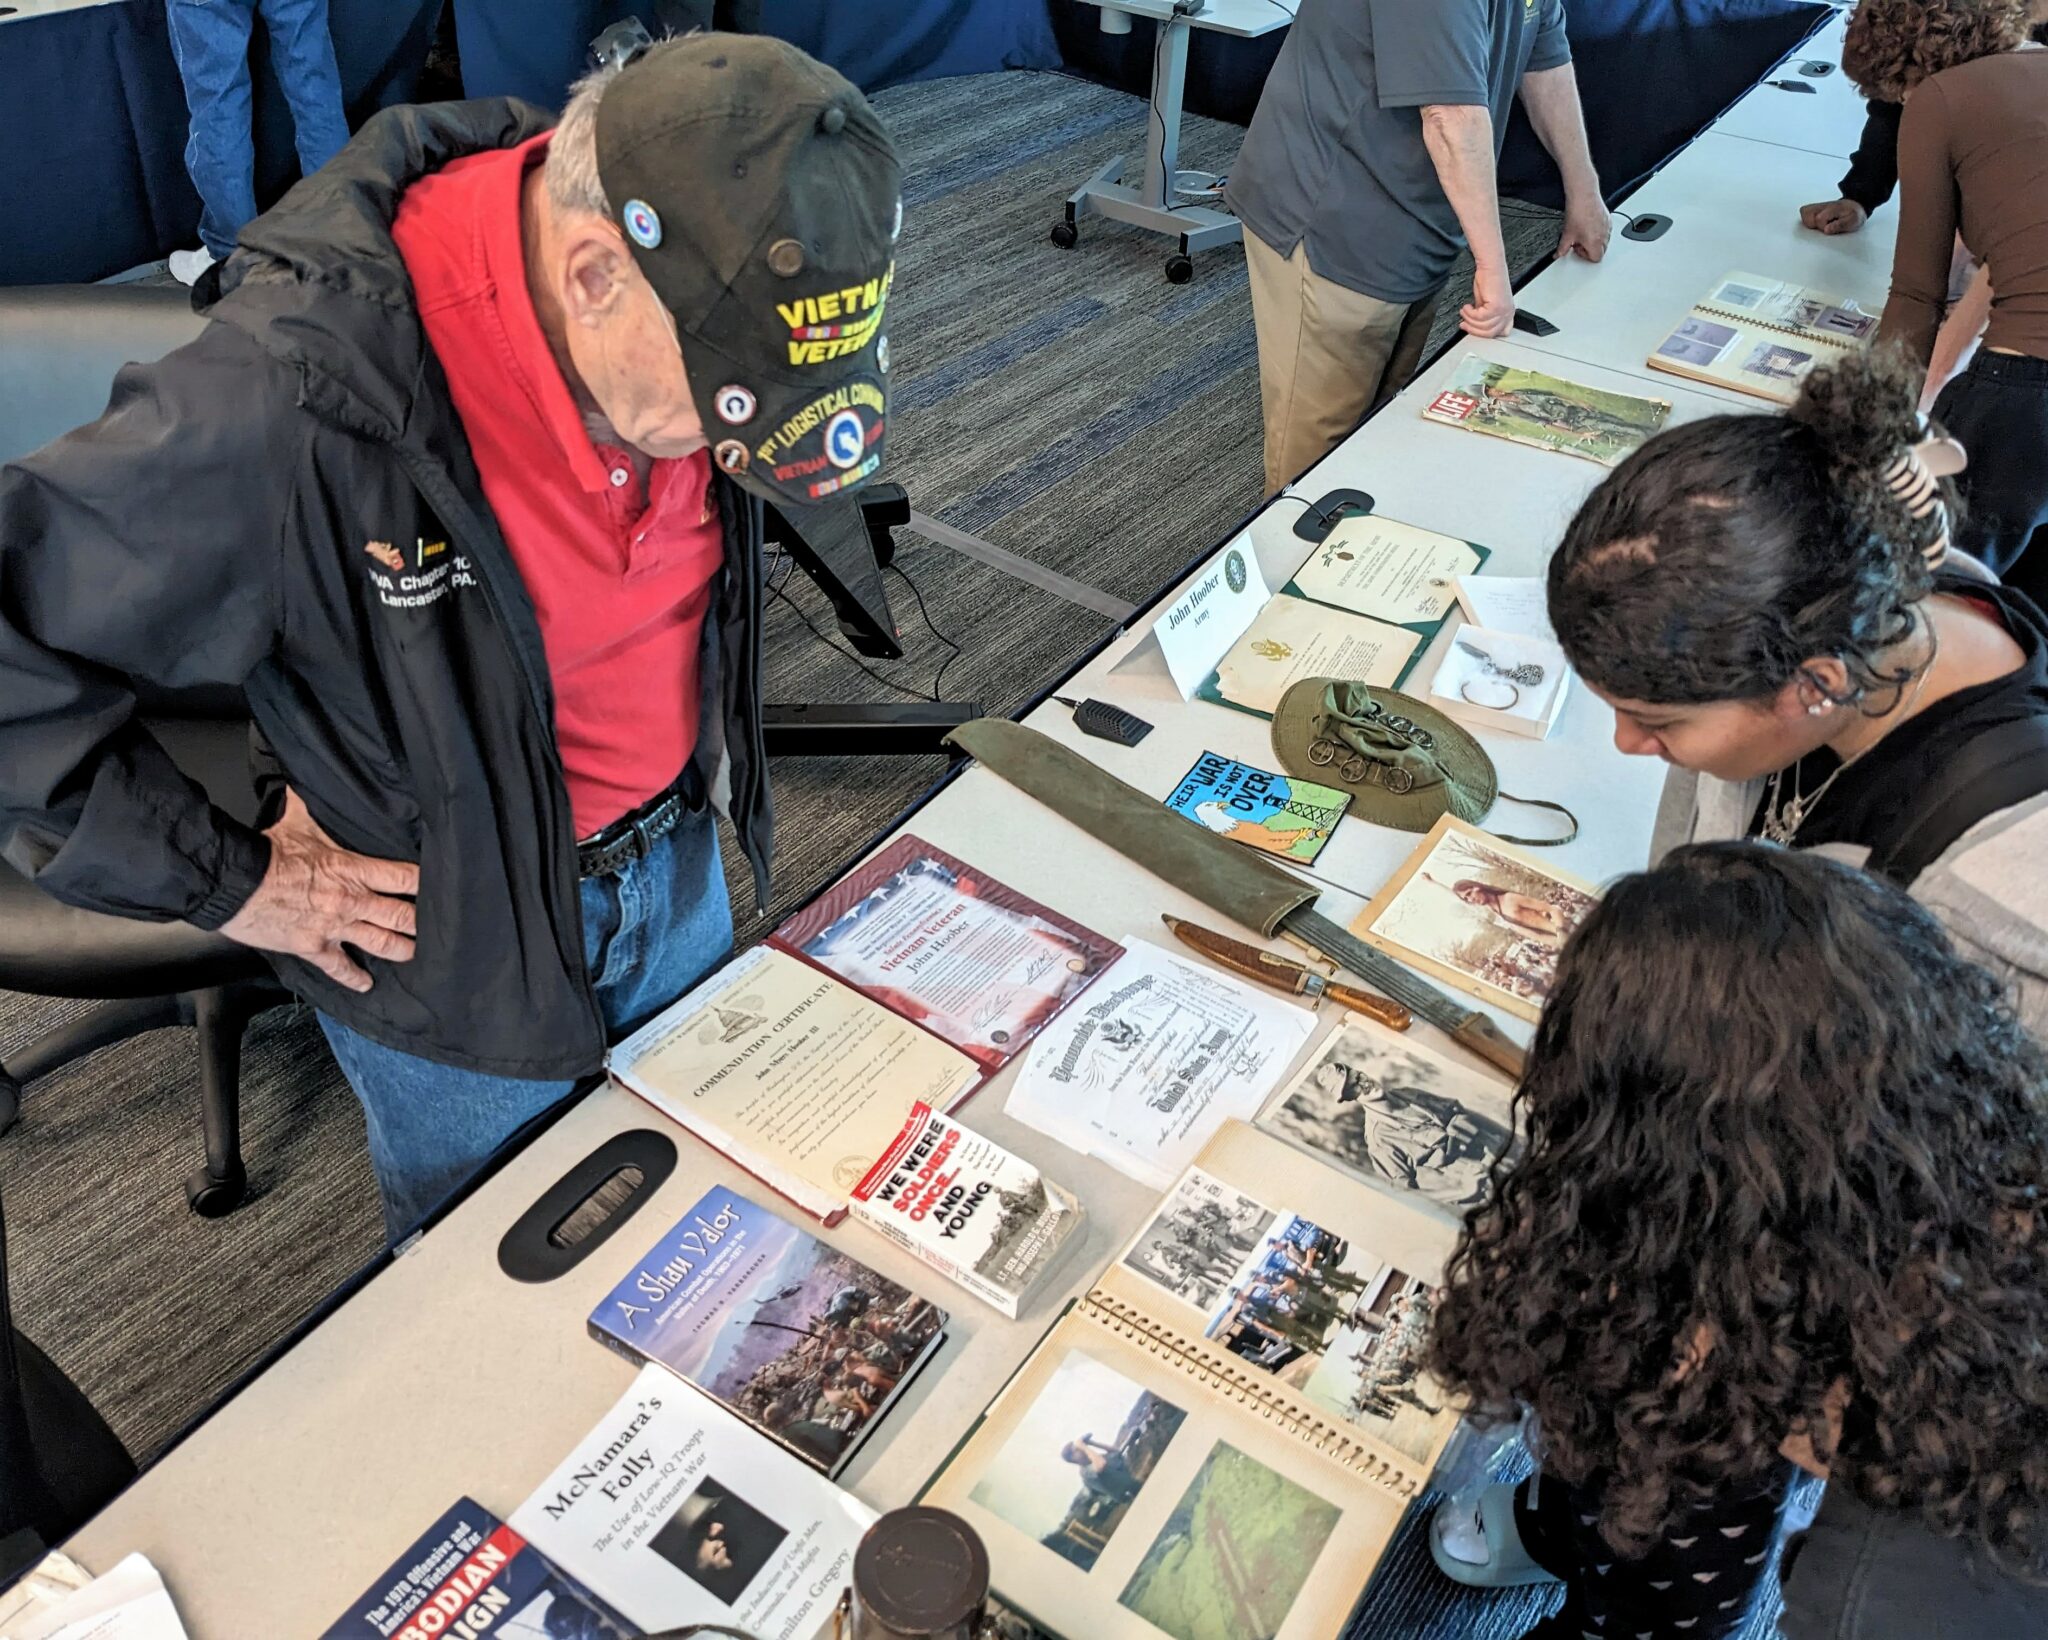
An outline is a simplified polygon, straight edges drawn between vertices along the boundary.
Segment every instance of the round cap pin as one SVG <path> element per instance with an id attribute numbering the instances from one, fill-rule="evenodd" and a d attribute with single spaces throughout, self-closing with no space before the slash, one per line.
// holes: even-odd
<path id="1" fill-rule="evenodd" d="M 730 475 L 742 473 L 748 468 L 750 456 L 746 446 L 740 440 L 728 439 L 719 443 L 714 450 L 714 458 L 721 469 Z"/>
<path id="2" fill-rule="evenodd" d="M 742 425 L 753 419 L 757 408 L 756 396 L 743 385 L 729 384 L 718 389 L 715 399 L 715 407 L 720 418 L 730 425 Z"/>
<path id="3" fill-rule="evenodd" d="M 890 355 L 889 342 L 886 334 L 877 338 L 876 349 L 876 364 L 879 372 L 886 375 L 890 367 Z"/>
<path id="4" fill-rule="evenodd" d="M 636 244 L 650 250 L 658 247 L 662 239 L 662 225 L 657 212 L 645 202 L 636 198 L 626 201 L 621 213 L 626 231 Z"/>
<path id="5" fill-rule="evenodd" d="M 865 431 L 859 413 L 849 409 L 838 412 L 828 423 L 825 435 L 825 453 L 834 466 L 842 470 L 850 469 L 859 463 L 865 451 Z"/>

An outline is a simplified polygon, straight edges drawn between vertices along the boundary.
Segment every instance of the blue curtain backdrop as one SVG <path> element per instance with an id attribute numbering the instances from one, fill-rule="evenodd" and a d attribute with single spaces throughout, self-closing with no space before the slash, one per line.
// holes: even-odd
<path id="1" fill-rule="evenodd" d="M 904 81 L 1019 68 L 1055 68 L 1061 65 L 1048 6 L 1066 7 L 1070 0 L 763 0 L 762 30 L 793 42 L 869 92 Z M 454 0 L 465 91 L 470 95 L 514 95 L 551 107 L 559 105 L 565 85 L 583 69 L 588 42 L 610 23 L 632 14 L 660 32 L 653 0 Z"/>
<path id="2" fill-rule="evenodd" d="M 0 284 L 90 281 L 119 272 L 197 242 L 198 201 L 183 165 L 188 115 L 165 29 L 164 0 L 123 1 L 0 24 L 0 153 L 10 158 L 0 177 Z M 382 105 L 411 98 L 443 0 L 329 0 L 338 64 L 352 126 Z M 259 24 L 254 56 L 259 198 L 274 198 L 296 174 L 288 112 L 269 70 L 268 49 Z"/>
<path id="3" fill-rule="evenodd" d="M 186 111 L 165 31 L 162 0 L 123 1 L 0 25 L 0 151 L 13 159 L 0 173 L 0 284 L 98 279 L 196 242 L 197 201 L 183 168 Z M 1611 191 L 1637 179 L 1687 141 L 1828 15 L 1812 0 L 1567 0 L 1594 156 Z M 1142 23 L 1128 36 L 1102 36 L 1095 8 L 1076 0 L 764 0 L 763 26 L 831 63 L 869 91 L 907 80 L 1017 68 L 1066 68 L 1143 93 L 1148 84 L 1153 31 Z M 653 0 L 452 0 L 469 94 L 512 94 L 553 106 L 584 63 L 588 40 L 628 12 L 656 21 Z M 444 0 L 329 0 L 350 121 L 411 95 Z M 1189 107 L 1245 124 L 1284 34 L 1248 42 L 1197 29 L 1190 62 Z M 258 36 L 259 198 L 273 199 L 294 175 L 288 120 Z M 1518 114 L 1502 165 L 1503 191 L 1534 200 L 1555 199 L 1555 173 Z"/>
<path id="4" fill-rule="evenodd" d="M 1592 152 L 1610 196 L 1654 169 L 1758 81 L 1771 65 L 1824 22 L 1832 9 L 1813 0 L 1565 0 Z M 1186 106 L 1192 111 L 1247 125 L 1286 31 L 1245 41 L 1197 28 L 1190 43 Z M 1149 89 L 1154 31 L 1142 21 L 1123 37 L 1101 34 L 1098 9 L 1074 0 L 1054 0 L 1054 23 L 1062 54 L 1071 70 L 1143 94 Z M 1518 108 L 1510 127 L 1500 176 L 1502 192 L 1541 203 L 1562 203 L 1554 169 Z"/>

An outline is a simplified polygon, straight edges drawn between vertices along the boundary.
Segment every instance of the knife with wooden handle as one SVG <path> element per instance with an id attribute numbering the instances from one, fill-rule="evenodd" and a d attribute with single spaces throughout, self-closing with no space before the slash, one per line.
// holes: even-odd
<path id="1" fill-rule="evenodd" d="M 1209 831 L 1092 763 L 1076 751 L 1024 725 L 986 717 L 957 727 L 943 739 L 969 754 L 984 767 L 1107 846 L 1235 923 L 1269 937 L 1289 932 L 1515 1079 L 1523 1073 L 1524 1051 L 1479 1010 L 1452 997 L 1312 909 L 1317 890 L 1256 852 Z"/>
<path id="2" fill-rule="evenodd" d="M 1266 986 L 1317 1001 L 1326 997 L 1344 1007 L 1363 1013 L 1394 1030 L 1406 1031 L 1413 1021 L 1409 1010 L 1400 1004 L 1364 990 L 1329 979 L 1302 964 L 1171 915 L 1162 915 L 1162 921 L 1180 942 L 1232 972 Z"/>

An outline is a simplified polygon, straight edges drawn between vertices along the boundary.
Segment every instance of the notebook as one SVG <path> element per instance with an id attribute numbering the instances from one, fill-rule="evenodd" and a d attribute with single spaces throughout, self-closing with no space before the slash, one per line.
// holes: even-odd
<path id="1" fill-rule="evenodd" d="M 1335 1640 L 1410 1501 L 1423 1490 L 1457 1418 L 1418 1366 L 1434 1294 L 1457 1231 L 1424 1204 L 1384 1194 L 1253 1127 L 1234 1121 L 1218 1132 L 1094 1289 L 1056 1324 L 928 1487 L 922 1501 L 962 1514 L 988 1545 L 996 1590 L 1044 1627 L 1102 1640 Z"/>
<path id="2" fill-rule="evenodd" d="M 1877 328 L 1878 316 L 1863 311 L 1854 299 L 1827 295 L 1799 285 L 1739 272 L 1728 274 L 1698 303 L 1647 359 L 1650 367 L 1784 404 L 1793 403 L 1804 377 L 1817 365 L 1831 362 L 1865 345 Z"/>

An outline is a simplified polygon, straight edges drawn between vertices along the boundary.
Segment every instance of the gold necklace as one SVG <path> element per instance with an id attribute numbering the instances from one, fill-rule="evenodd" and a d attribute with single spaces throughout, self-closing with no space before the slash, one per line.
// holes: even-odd
<path id="1" fill-rule="evenodd" d="M 1884 737 L 1881 733 L 1877 740 L 1841 762 L 1811 796 L 1803 796 L 1798 789 L 1797 763 L 1793 764 L 1794 787 L 1792 795 L 1780 806 L 1779 797 L 1785 773 L 1782 769 L 1773 774 L 1766 797 L 1764 819 L 1760 834 L 1764 840 L 1786 847 L 1791 846 L 1801 826 L 1842 774 L 1879 745 Z M 1897 722 L 1905 722 L 1911 717 L 1938 659 L 1940 639 L 1929 622 L 1930 654 L 1901 710 Z"/>

